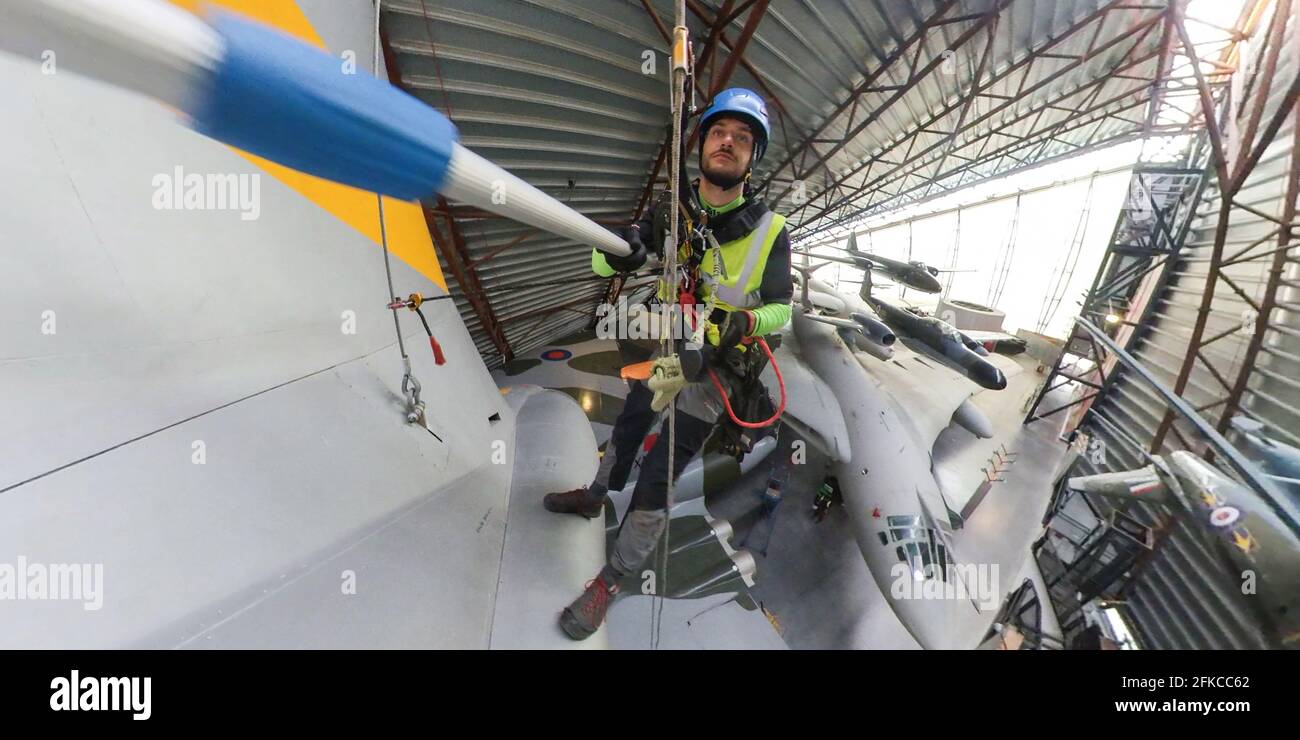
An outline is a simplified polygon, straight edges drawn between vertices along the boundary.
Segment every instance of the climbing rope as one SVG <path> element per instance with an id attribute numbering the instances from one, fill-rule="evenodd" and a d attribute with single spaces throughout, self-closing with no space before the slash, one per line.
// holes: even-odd
<path id="1" fill-rule="evenodd" d="M 668 309 L 667 316 L 671 317 L 678 298 L 678 269 L 679 225 L 681 209 L 680 179 L 681 175 L 681 147 L 686 100 L 685 96 L 686 84 L 691 72 L 691 60 L 689 32 L 686 26 L 686 13 L 685 0 L 677 0 L 671 52 L 670 93 L 670 109 L 672 117 L 672 131 L 669 142 L 671 153 L 669 177 L 670 189 L 670 224 L 668 242 L 664 246 L 663 276 Z M 658 649 L 661 635 L 663 604 L 668 588 L 668 558 L 670 525 L 674 491 L 675 451 L 675 399 L 667 405 L 668 444 L 667 461 L 668 468 L 664 526 L 660 546 L 660 570 L 661 582 L 656 587 L 657 611 L 652 612 L 652 630 L 651 649 Z M 660 326 L 660 354 L 665 357 L 676 352 L 671 326 Z"/>

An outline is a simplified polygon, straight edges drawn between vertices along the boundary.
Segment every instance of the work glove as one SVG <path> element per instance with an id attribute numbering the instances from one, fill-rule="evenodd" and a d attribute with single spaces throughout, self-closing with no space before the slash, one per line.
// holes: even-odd
<path id="1" fill-rule="evenodd" d="M 736 370 L 737 346 L 748 336 L 755 323 L 751 311 L 735 310 L 727 313 L 726 317 L 720 326 L 710 322 L 706 329 L 706 343 L 700 352 L 701 360 L 705 368 L 712 366 L 716 367 L 729 366 L 732 370 Z M 684 359 L 684 367 L 690 367 Z"/>
<path id="2" fill-rule="evenodd" d="M 651 407 L 654 412 L 659 412 L 668 407 L 686 384 L 687 380 L 682 368 L 681 359 L 676 355 L 671 355 L 655 360 L 652 366 L 650 377 L 647 381 L 647 386 L 654 394 L 651 403 Z"/>
<path id="3" fill-rule="evenodd" d="M 754 323 L 753 316 L 749 311 L 737 310 L 728 312 L 723 323 L 719 328 L 719 337 L 717 346 L 722 350 L 734 348 L 745 338 L 749 336 Z"/>
<path id="4" fill-rule="evenodd" d="M 626 273 L 633 272 L 641 268 L 647 262 L 647 251 L 640 238 L 639 229 L 635 224 L 622 229 L 620 235 L 628 244 L 632 251 L 629 255 L 621 257 L 605 252 L 605 260 L 608 265 L 619 272 Z"/>

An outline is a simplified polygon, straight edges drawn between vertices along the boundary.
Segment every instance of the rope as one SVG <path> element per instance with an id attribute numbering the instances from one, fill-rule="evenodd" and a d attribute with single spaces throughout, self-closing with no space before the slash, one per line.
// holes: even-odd
<path id="1" fill-rule="evenodd" d="M 756 422 L 749 422 L 739 419 L 736 415 L 730 403 L 728 395 L 722 386 L 717 376 L 712 369 L 708 369 L 709 377 L 722 399 L 727 413 L 732 421 L 743 428 L 755 429 L 764 428 L 777 421 L 783 413 L 787 400 L 783 377 L 773 354 L 764 339 L 760 337 L 756 341 L 767 357 L 772 366 L 780 388 L 780 403 L 773 415 L 764 421 Z"/>
<path id="2" fill-rule="evenodd" d="M 670 245 L 666 245 L 663 269 L 670 317 L 674 305 L 678 299 L 678 274 L 677 253 L 679 245 L 681 154 L 682 128 L 685 100 L 685 84 L 688 73 L 689 42 L 685 24 L 686 13 L 685 0 L 677 0 L 672 52 L 672 67 L 670 77 L 670 106 L 672 118 L 671 158 L 669 175 L 670 189 Z M 651 649 L 658 650 L 662 626 L 663 601 L 668 590 L 668 558 L 671 512 L 673 502 L 675 461 L 675 423 L 676 399 L 667 407 L 668 443 L 667 465 L 668 469 L 664 527 L 660 545 L 661 581 L 656 591 L 658 609 L 652 618 L 653 630 Z M 670 331 L 664 331 L 665 327 L 661 327 L 660 350 L 661 356 L 666 356 L 670 348 L 675 352 L 675 345 Z"/>

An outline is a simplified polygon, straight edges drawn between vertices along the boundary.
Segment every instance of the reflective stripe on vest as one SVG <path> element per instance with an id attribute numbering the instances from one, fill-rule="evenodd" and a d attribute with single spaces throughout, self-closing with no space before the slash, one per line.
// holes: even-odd
<path id="1" fill-rule="evenodd" d="M 716 298 L 734 308 L 741 309 L 755 308 L 763 304 L 757 288 L 750 290 L 746 289 L 764 251 L 773 223 L 775 213 L 768 210 L 748 236 L 746 244 L 746 258 L 742 269 L 734 281 L 722 279 L 716 287 Z"/>

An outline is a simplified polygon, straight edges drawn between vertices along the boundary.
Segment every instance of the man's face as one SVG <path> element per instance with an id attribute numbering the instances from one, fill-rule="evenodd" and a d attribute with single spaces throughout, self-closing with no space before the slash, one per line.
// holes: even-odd
<path id="1" fill-rule="evenodd" d="M 720 118 L 706 131 L 700 166 L 702 171 L 713 182 L 740 182 L 748 168 L 753 153 L 754 137 L 749 125 L 739 120 L 730 118 Z"/>

